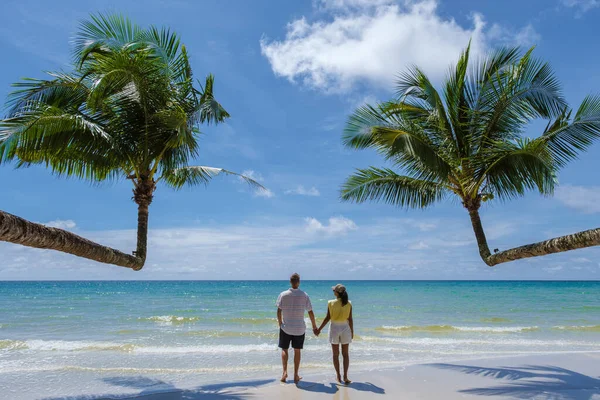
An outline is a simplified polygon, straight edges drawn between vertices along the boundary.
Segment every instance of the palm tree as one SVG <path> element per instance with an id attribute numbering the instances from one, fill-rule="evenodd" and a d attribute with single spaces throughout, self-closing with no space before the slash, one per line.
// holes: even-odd
<path id="1" fill-rule="evenodd" d="M 576 112 L 570 109 L 561 92 L 561 87 L 550 66 L 534 57 L 532 48 L 524 54 L 517 48 L 499 50 L 470 65 L 468 46 L 443 84 L 443 93 L 439 93 L 424 72 L 415 67 L 400 75 L 397 82 L 397 98 L 388 102 L 360 107 L 350 117 L 343 136 L 344 145 L 356 149 L 374 148 L 394 167 L 403 170 L 401 174 L 390 168 L 374 168 L 359 169 L 342 185 L 341 200 L 353 202 L 380 201 L 407 208 L 423 209 L 448 198 L 457 197 L 469 214 L 482 260 L 490 266 L 509 261 L 560 252 L 600 244 L 600 229 L 590 230 L 492 254 L 489 249 L 479 212 L 482 203 L 496 199 L 503 201 L 522 196 L 529 190 L 536 190 L 543 195 L 551 195 L 557 183 L 556 172 L 600 136 L 600 96 L 587 96 Z M 538 138 L 523 137 L 530 122 L 537 119 L 548 120 L 547 126 Z"/>
<path id="2" fill-rule="evenodd" d="M 122 16 L 97 14 L 82 23 L 76 36 L 73 56 L 75 63 L 72 73 L 53 73 L 50 80 L 26 79 L 14 85 L 19 88 L 9 96 L 8 115 L 0 124 L 0 163 L 15 160 L 17 168 L 41 163 L 60 176 L 72 176 L 94 182 L 123 178 L 133 182 L 133 199 L 138 206 L 137 249 L 130 255 L 99 245 L 66 231 L 32 223 L 7 213 L 0 213 L 0 240 L 41 248 L 49 248 L 104 262 L 140 270 L 145 263 L 147 251 L 148 213 L 158 182 L 179 190 L 184 185 L 207 184 L 215 175 L 235 173 L 221 168 L 188 165 L 199 154 L 198 125 L 202 123 L 220 123 L 230 116 L 213 95 L 214 76 L 209 75 L 203 85 L 195 85 L 186 49 L 176 34 L 165 28 L 141 28 Z M 262 189 L 258 183 L 248 177 L 240 176 L 248 183 Z"/>

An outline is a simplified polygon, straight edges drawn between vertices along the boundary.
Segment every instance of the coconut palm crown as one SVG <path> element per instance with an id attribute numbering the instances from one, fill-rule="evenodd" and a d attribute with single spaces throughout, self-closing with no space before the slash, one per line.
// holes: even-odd
<path id="1" fill-rule="evenodd" d="M 214 77 L 210 74 L 202 85 L 194 80 L 187 52 L 177 35 L 166 28 L 151 27 L 143 29 L 122 16 L 98 14 L 83 22 L 75 38 L 73 55 L 74 69 L 70 72 L 51 73 L 50 80 L 26 79 L 14 85 L 18 89 L 9 96 L 7 117 L 0 125 L 0 163 L 15 160 L 17 168 L 41 163 L 58 175 L 71 176 L 95 182 L 118 178 L 130 179 L 133 184 L 133 198 L 138 206 L 138 243 L 136 252 L 119 264 L 137 269 L 142 267 L 146 258 L 148 211 L 157 183 L 161 182 L 176 189 L 186 185 L 205 184 L 217 174 L 234 174 L 222 168 L 189 165 L 199 154 L 198 125 L 223 122 L 230 115 L 213 96 Z M 251 184 L 260 187 L 258 183 L 247 177 L 241 177 Z M 100 257 L 97 261 L 120 263 Z"/>
<path id="2" fill-rule="evenodd" d="M 474 62 L 470 61 L 470 47 L 466 48 L 450 71 L 439 92 L 424 72 L 417 67 L 409 69 L 397 78 L 397 97 L 392 101 L 359 107 L 349 118 L 343 137 L 344 145 L 356 149 L 375 148 L 393 168 L 359 168 L 342 186 L 341 199 L 353 202 L 380 201 L 407 208 L 423 209 L 448 198 L 456 197 L 469 213 L 482 259 L 490 266 L 511 260 L 600 244 L 600 230 L 596 229 L 491 255 L 479 215 L 482 202 L 494 200 L 509 200 L 534 190 L 545 196 L 551 196 L 557 184 L 556 172 L 600 136 L 600 96 L 587 96 L 577 110 L 572 110 L 563 96 L 560 85 L 549 64 L 534 57 L 533 48 L 524 53 L 517 48 L 500 49 Z M 540 136 L 533 138 L 524 136 L 531 122 L 540 118 L 548 123 Z"/>

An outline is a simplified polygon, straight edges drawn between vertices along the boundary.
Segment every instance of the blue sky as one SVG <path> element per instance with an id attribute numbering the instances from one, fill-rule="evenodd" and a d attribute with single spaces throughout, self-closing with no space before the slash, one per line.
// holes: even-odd
<path id="1" fill-rule="evenodd" d="M 10 84 L 22 77 L 43 77 L 43 71 L 69 69 L 70 42 L 79 22 L 92 12 L 119 11 L 141 25 L 167 25 L 179 33 L 189 52 L 196 77 L 214 73 L 216 95 L 233 117 L 224 125 L 203 128 L 202 155 L 196 164 L 215 166 L 251 174 L 269 188 L 267 195 L 254 193 L 234 178 L 217 178 L 210 186 L 178 191 L 159 186 L 150 213 L 150 247 L 147 265 L 141 272 L 100 264 L 51 251 L 34 250 L 0 242 L 0 279 L 283 279 L 296 270 L 306 279 L 600 279 L 599 249 L 589 249 L 501 265 L 490 269 L 480 260 L 466 211 L 456 202 L 448 202 L 424 211 L 404 211 L 388 205 L 340 203 L 337 189 L 354 168 L 384 164 L 373 152 L 352 152 L 342 147 L 340 138 L 346 117 L 359 104 L 392 98 L 394 75 L 415 62 L 438 81 L 471 37 L 476 54 L 501 45 L 537 45 L 536 53 L 553 64 L 569 101 L 576 106 L 587 93 L 600 93 L 600 54 L 597 50 L 599 0 L 488 1 L 376 0 L 235 1 L 149 0 L 143 2 L 60 0 L 48 5 L 36 0 L 5 0 L 2 4 L 0 31 L 0 97 L 10 92 Z M 9 166 L 1 166 L 0 209 L 34 221 L 62 227 L 128 252 L 135 248 L 136 210 L 129 181 L 93 186 L 85 182 L 56 178 L 42 168 L 15 170 Z M 502 249 L 596 227 L 600 210 L 600 184 L 597 172 L 600 143 L 559 173 L 560 187 L 553 199 L 532 193 L 516 201 L 486 205 L 481 213 L 491 247 Z M 527 135 L 538 136 L 535 124 Z"/>

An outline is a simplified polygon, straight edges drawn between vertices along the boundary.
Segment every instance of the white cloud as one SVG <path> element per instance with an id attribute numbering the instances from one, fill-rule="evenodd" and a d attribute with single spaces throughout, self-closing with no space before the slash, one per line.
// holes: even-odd
<path id="1" fill-rule="evenodd" d="M 310 218 L 305 218 L 306 224 L 305 228 L 307 232 L 314 233 L 323 233 L 328 236 L 335 236 L 344 235 L 353 230 L 357 230 L 357 225 L 351 220 L 347 218 L 341 217 L 335 217 L 329 218 L 329 225 L 325 225 L 316 219 L 308 217 Z"/>
<path id="2" fill-rule="evenodd" d="M 260 197 L 271 198 L 275 196 L 275 195 L 270 189 L 266 188 L 267 189 L 258 189 L 254 191 L 253 195 L 256 197 Z"/>
<path id="3" fill-rule="evenodd" d="M 404 219 L 403 222 L 412 227 L 417 228 L 421 231 L 426 232 L 426 231 L 430 231 L 436 229 L 438 225 L 437 221 L 425 220 L 426 221 L 421 220 L 409 219 Z"/>
<path id="4" fill-rule="evenodd" d="M 308 189 L 304 188 L 304 186 L 300 185 L 298 185 L 295 189 L 291 189 L 284 192 L 287 194 L 292 194 L 306 196 L 320 196 L 320 192 L 314 186 Z"/>
<path id="5" fill-rule="evenodd" d="M 576 9 L 581 13 L 584 13 L 590 10 L 595 8 L 600 7 L 600 0 L 561 0 L 561 2 L 564 6 Z"/>
<path id="6" fill-rule="evenodd" d="M 587 187 L 571 185 L 563 185 L 558 188 L 555 193 L 555 197 L 564 204 L 569 207 L 589 214 L 596 213 L 600 213 L 600 187 L 592 186 Z"/>
<path id="7" fill-rule="evenodd" d="M 327 0 L 318 2 L 317 6 L 338 10 L 329 17 L 310 23 L 304 16 L 288 23 L 285 40 L 261 39 L 261 51 L 269 61 L 275 74 L 324 92 L 347 92 L 357 82 L 366 82 L 391 89 L 396 75 L 410 65 L 418 65 L 435 79 L 441 78 L 470 40 L 473 54 L 477 55 L 488 47 L 490 40 L 513 43 L 520 40 L 539 38 L 531 26 L 519 31 L 502 29 L 497 24 L 492 39 L 486 37 L 484 18 L 479 14 L 473 12 L 470 26 L 462 26 L 452 18 L 442 17 L 437 12 L 437 2 L 433 0 L 422 0 L 402 3 L 386 1 L 369 2 L 365 0 Z"/>
<path id="8" fill-rule="evenodd" d="M 58 219 L 56 220 L 44 223 L 43 225 L 50 227 L 62 229 L 66 229 L 66 230 L 75 228 L 76 227 L 76 223 L 72 220 L 62 220 Z"/>
<path id="9" fill-rule="evenodd" d="M 421 250 L 429 248 L 429 245 L 424 241 L 420 241 L 418 242 L 412 243 L 408 245 L 408 248 L 412 250 Z"/>
<path id="10" fill-rule="evenodd" d="M 585 257 L 577 257 L 572 259 L 572 261 L 575 263 L 589 263 L 593 262 L 589 259 Z"/>
<path id="11" fill-rule="evenodd" d="M 543 267 L 543 270 L 547 271 L 548 273 L 553 274 L 563 270 L 563 266 L 561 265 L 555 265 L 551 266 L 547 266 Z"/>
<path id="12" fill-rule="evenodd" d="M 515 31 L 513 28 L 504 26 L 497 24 L 493 24 L 490 28 L 486 35 L 489 40 L 495 42 L 500 45 L 513 46 L 532 46 L 541 41 L 541 36 L 530 23 L 522 28 Z"/>
<path id="13" fill-rule="evenodd" d="M 486 236 L 488 240 L 493 240 L 502 238 L 511 235 L 516 232 L 519 227 L 515 222 L 509 221 L 494 221 L 490 226 L 486 228 Z M 525 223 L 525 219 L 520 221 L 520 227 Z M 530 226 L 534 224 L 529 223 Z"/>

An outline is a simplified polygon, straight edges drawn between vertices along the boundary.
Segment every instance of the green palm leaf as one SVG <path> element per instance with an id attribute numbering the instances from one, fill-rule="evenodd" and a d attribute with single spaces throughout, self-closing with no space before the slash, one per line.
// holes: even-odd
<path id="1" fill-rule="evenodd" d="M 447 188 L 440 184 L 430 181 L 415 179 L 410 177 L 398 175 L 393 171 L 389 169 L 380 169 L 371 167 L 367 169 L 358 169 L 355 174 L 350 176 L 342 186 L 341 197 L 344 201 L 349 201 L 359 203 L 367 201 L 379 201 L 407 208 L 426 208 L 434 203 L 443 199 L 447 193 Z"/>
<path id="2" fill-rule="evenodd" d="M 548 125 L 542 137 L 549 147 L 556 163 L 561 166 L 576 158 L 579 153 L 586 150 L 596 139 L 600 138 L 600 96 L 588 96 L 583 101 L 572 120 L 570 120 L 571 112 L 564 111 L 559 117 Z"/>
<path id="3" fill-rule="evenodd" d="M 250 177 L 221 168 L 202 166 L 192 166 L 174 169 L 165 172 L 162 177 L 167 184 L 176 189 L 179 189 L 186 185 L 206 185 L 215 177 L 219 175 L 228 175 L 237 176 L 252 187 L 259 190 L 267 190 L 262 185 Z"/>

